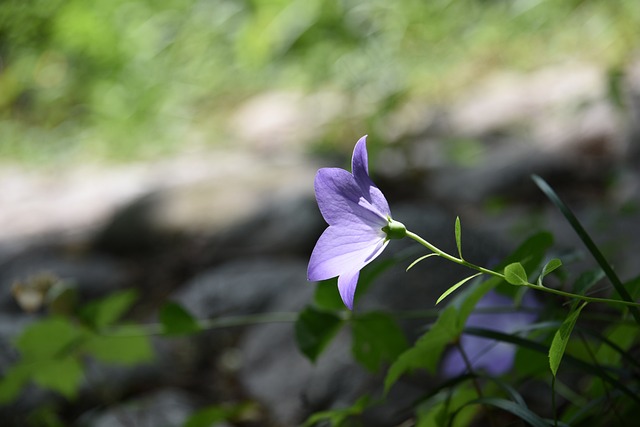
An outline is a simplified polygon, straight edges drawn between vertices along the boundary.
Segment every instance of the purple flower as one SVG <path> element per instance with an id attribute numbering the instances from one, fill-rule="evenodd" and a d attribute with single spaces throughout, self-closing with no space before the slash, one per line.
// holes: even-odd
<path id="1" fill-rule="evenodd" d="M 468 335 L 463 335 L 460 339 L 460 345 L 464 350 L 473 368 L 483 370 L 494 376 L 501 375 L 511 370 L 514 362 L 516 348 L 512 344 L 496 341 L 486 338 Z M 514 312 L 493 313 L 489 312 L 483 313 L 472 313 L 467 320 L 466 325 L 511 334 L 515 334 L 529 326 L 538 317 L 535 313 L 520 311 Z M 452 348 L 443 359 L 442 371 L 446 377 L 452 377 L 465 373 L 467 369 L 462 356 L 457 348 Z M 512 299 L 490 290 L 476 305 L 476 309 L 507 309 L 513 307 Z M 525 293 L 522 303 L 522 307 L 529 309 L 539 308 L 539 304 L 530 293 Z"/>
<path id="2" fill-rule="evenodd" d="M 366 148 L 366 135 L 356 143 L 352 160 L 352 173 L 338 168 L 323 168 L 318 171 L 314 185 L 317 202 L 322 215 L 329 226 L 320 237 L 311 255 L 308 268 L 308 280 L 315 281 L 325 280 L 338 276 L 338 288 L 343 302 L 351 310 L 360 270 L 381 254 L 391 238 L 402 238 L 406 230 L 402 224 L 392 220 L 389 205 L 383 194 L 372 181 L 368 172 L 368 158 Z"/>

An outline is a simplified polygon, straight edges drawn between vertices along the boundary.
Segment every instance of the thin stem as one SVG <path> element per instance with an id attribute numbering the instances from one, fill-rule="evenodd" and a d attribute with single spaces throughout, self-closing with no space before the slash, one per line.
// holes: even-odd
<path id="1" fill-rule="evenodd" d="M 257 314 L 209 319 L 205 319 L 198 322 L 200 330 L 208 330 L 259 324 L 274 323 L 290 323 L 295 322 L 299 314 L 296 312 L 282 312 L 278 313 Z M 164 326 L 159 323 L 152 323 L 143 325 L 136 325 L 136 332 L 132 332 L 125 327 L 121 327 L 114 331 L 103 332 L 104 335 L 123 337 L 137 336 L 144 335 L 162 335 L 164 332 Z M 141 327 L 144 332 L 139 332 Z"/>
<path id="2" fill-rule="evenodd" d="M 456 343 L 456 347 L 460 353 L 467 370 L 470 375 L 472 375 L 472 381 L 477 394 L 479 398 L 483 398 L 484 396 L 477 377 L 474 372 L 473 367 L 469 358 L 459 340 Z"/>
<path id="3" fill-rule="evenodd" d="M 464 348 L 458 339 L 455 344 L 457 348 L 461 355 L 468 372 L 472 377 L 472 381 L 477 394 L 480 399 L 484 398 L 482 390 L 478 378 L 473 369 L 472 364 Z M 491 408 L 487 407 L 487 414 L 491 427 L 496 425 Z"/>
<path id="4" fill-rule="evenodd" d="M 558 425 L 557 409 L 556 402 L 556 379 L 555 375 L 552 375 L 551 382 L 551 400 L 553 417 L 554 423 L 554 427 L 557 427 Z"/>
<path id="5" fill-rule="evenodd" d="M 414 240 L 427 248 L 439 256 L 452 262 L 501 279 L 506 280 L 504 274 L 473 264 L 463 259 L 451 255 L 443 251 L 414 233 L 407 230 L 406 236 Z M 530 283 L 524 283 L 521 285 L 534 289 L 562 296 L 569 298 L 573 298 L 589 302 L 604 303 L 611 303 L 634 307 L 640 307 L 640 303 L 636 303 L 631 301 L 621 300 L 616 300 L 605 298 L 591 297 L 567 292 Z"/>

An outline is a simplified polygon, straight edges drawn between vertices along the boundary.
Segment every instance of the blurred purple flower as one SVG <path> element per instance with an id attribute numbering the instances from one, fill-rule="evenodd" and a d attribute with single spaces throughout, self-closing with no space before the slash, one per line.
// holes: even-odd
<path id="1" fill-rule="evenodd" d="M 500 342 L 486 338 L 468 335 L 461 335 L 460 343 L 474 370 L 483 370 L 487 373 L 494 376 L 501 375 L 511 370 L 514 363 L 516 347 L 511 344 Z M 466 321 L 467 326 L 492 330 L 509 334 L 513 334 L 523 330 L 536 320 L 537 314 L 525 311 L 493 313 L 488 312 L 471 314 Z M 458 348 L 452 348 L 443 359 L 442 370 L 443 376 L 452 377 L 465 373 L 467 369 L 462 356 Z M 490 290 L 476 305 L 476 309 L 507 309 L 513 307 L 513 300 Z M 539 304 L 529 292 L 523 298 L 522 307 L 529 309 L 538 308 Z"/>
<path id="2" fill-rule="evenodd" d="M 329 226 L 320 237 L 311 255 L 308 267 L 308 280 L 315 281 L 324 280 L 338 276 L 338 288 L 343 302 L 349 309 L 353 309 L 353 301 L 360 270 L 380 255 L 387 245 L 390 238 L 403 238 L 405 229 L 400 223 L 391 220 L 390 208 L 384 196 L 369 177 L 366 144 L 366 135 L 355 144 L 352 160 L 352 173 L 338 168 L 323 168 L 318 171 L 314 185 L 317 202 L 322 215 Z"/>

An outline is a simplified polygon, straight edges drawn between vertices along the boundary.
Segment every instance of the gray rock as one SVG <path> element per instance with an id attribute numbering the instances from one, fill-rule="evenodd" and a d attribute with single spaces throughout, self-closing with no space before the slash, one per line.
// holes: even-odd
<path id="1" fill-rule="evenodd" d="M 139 426 L 168 427 L 181 427 L 197 407 L 194 398 L 186 392 L 176 389 L 164 389 L 140 396 L 112 407 L 102 412 L 85 414 L 80 421 L 83 425 L 94 427 L 121 427 L 131 425 Z"/>
<path id="2" fill-rule="evenodd" d="M 204 319 L 230 314 L 242 314 L 259 313 L 267 311 L 274 306 L 275 302 L 292 295 L 296 295 L 302 289 L 310 297 L 313 290 L 312 286 L 306 282 L 306 262 L 298 259 L 277 258 L 253 258 L 232 261 L 204 272 L 185 285 L 182 289 L 175 294 L 174 299 L 181 304 L 196 317 Z M 297 309 L 303 306 L 299 305 L 288 309 Z"/>
<path id="3" fill-rule="evenodd" d="M 239 222 L 226 229 L 212 235 L 203 249 L 204 257 L 211 263 L 218 262 L 222 260 L 263 255 L 284 255 L 295 256 L 310 254 L 315 241 L 326 225 L 320 214 L 315 199 L 308 197 L 290 198 L 275 200 L 248 220 Z"/>
<path id="4" fill-rule="evenodd" d="M 247 154 L 243 155 L 220 156 L 215 163 L 216 174 L 203 180 L 159 189 L 137 199 L 117 212 L 96 235 L 93 245 L 98 249 L 115 253 L 128 254 L 154 251 L 173 244 L 177 236 L 214 235 L 235 226 L 252 220 L 267 207 L 279 205 L 297 197 L 312 194 L 313 178 L 316 169 L 310 162 L 298 157 L 282 157 L 266 159 Z"/>

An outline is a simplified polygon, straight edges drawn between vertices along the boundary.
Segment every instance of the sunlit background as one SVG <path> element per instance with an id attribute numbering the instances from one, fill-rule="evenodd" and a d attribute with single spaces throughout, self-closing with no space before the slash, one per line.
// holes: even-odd
<path id="1" fill-rule="evenodd" d="M 366 132 L 388 139 L 384 120 L 415 99 L 430 105 L 448 103 L 488 75 L 504 69 L 525 72 L 551 65 L 577 61 L 594 63 L 615 75 L 638 50 L 640 3 L 633 0 L 609 2 L 590 0 L 551 1 L 545 0 L 485 1 L 479 0 L 389 1 L 311 0 L 130 1 L 34 0 L 28 1 L 8 0 L 0 4 L 0 154 L 3 162 L 40 163 L 128 160 L 168 155 L 189 147 L 234 144 L 233 114 L 247 101 L 258 94 L 277 91 L 297 95 L 317 94 L 324 115 L 309 124 L 316 127 L 305 143 L 351 145 L 354 137 Z M 318 109 L 307 108 L 313 116 Z"/>

